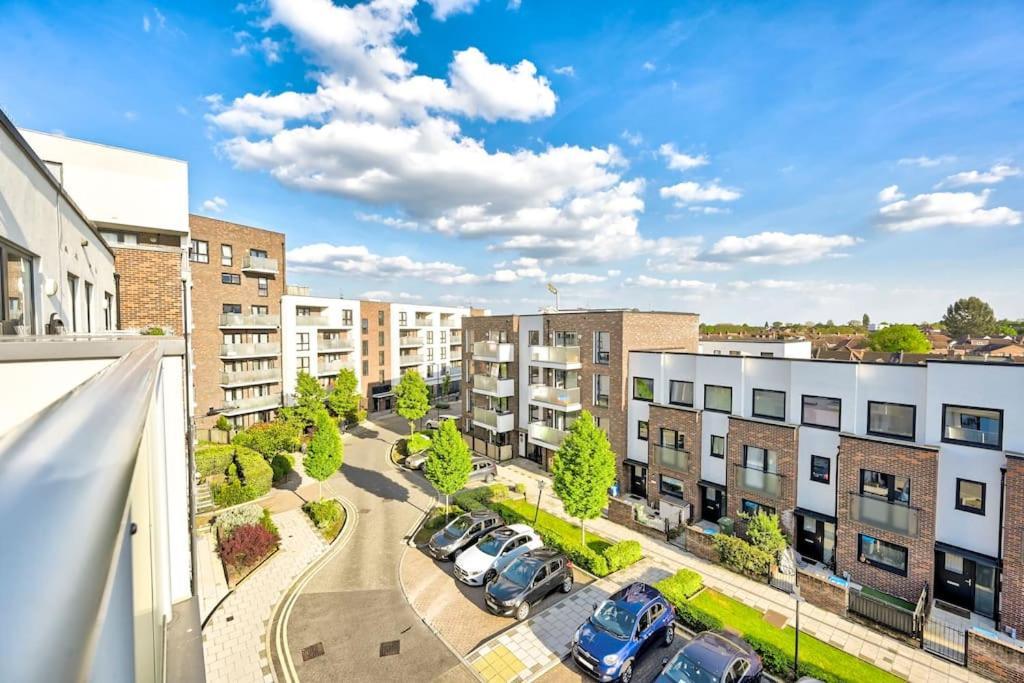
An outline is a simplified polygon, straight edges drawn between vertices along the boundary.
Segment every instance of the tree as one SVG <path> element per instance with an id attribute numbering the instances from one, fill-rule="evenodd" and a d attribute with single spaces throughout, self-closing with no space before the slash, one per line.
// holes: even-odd
<path id="1" fill-rule="evenodd" d="M 472 465 L 469 448 L 459 433 L 454 420 L 447 419 L 442 422 L 431 443 L 432 448 L 424 464 L 424 474 L 438 492 L 444 494 L 447 509 L 449 496 L 459 491 L 467 484 Z"/>
<path id="2" fill-rule="evenodd" d="M 566 513 L 580 520 L 581 542 L 585 543 L 584 520 L 598 517 L 607 504 L 609 488 L 616 479 L 615 456 L 604 432 L 597 427 L 591 414 L 583 410 L 572 424 L 567 435 L 555 456 L 552 468 L 554 491 L 562 501 Z"/>
<path id="3" fill-rule="evenodd" d="M 227 417 L 222 414 L 218 419 L 215 425 L 216 429 L 223 432 L 230 432 L 232 428 L 231 424 Z"/>
<path id="4" fill-rule="evenodd" d="M 303 466 L 306 473 L 320 483 L 318 498 L 322 499 L 322 483 L 340 469 L 343 461 L 343 445 L 338 426 L 322 407 L 314 418 L 315 431 L 303 460 Z"/>
<path id="5" fill-rule="evenodd" d="M 355 372 L 349 368 L 343 368 L 339 372 L 335 381 L 334 387 L 327 397 L 327 405 L 334 415 L 344 418 L 349 423 L 354 423 L 357 419 L 360 397 L 357 390 L 358 382 Z"/>
<path id="6" fill-rule="evenodd" d="M 284 453 L 291 453 L 299 449 L 300 430 L 293 424 L 282 422 L 258 423 L 253 425 L 236 435 L 232 441 L 233 444 L 249 448 L 261 454 L 264 458 L 271 460 L 274 456 Z"/>
<path id="7" fill-rule="evenodd" d="M 751 544 L 770 554 L 777 561 L 780 553 L 789 545 L 781 529 L 778 516 L 774 514 L 768 514 L 759 510 L 753 515 L 747 516 L 747 523 L 746 534 Z"/>
<path id="8" fill-rule="evenodd" d="M 444 374 L 442 378 L 441 388 L 442 396 L 446 397 L 450 395 L 450 391 L 451 379 L 449 374 Z"/>
<path id="9" fill-rule="evenodd" d="M 304 371 L 299 371 L 297 377 L 296 391 L 294 411 L 295 416 L 307 427 L 315 424 L 317 416 L 324 411 L 326 392 L 316 379 Z"/>
<path id="10" fill-rule="evenodd" d="M 969 337 L 979 337 L 994 334 L 997 330 L 997 324 L 993 310 L 990 305 L 978 298 L 972 297 L 959 299 L 948 307 L 942 321 L 948 334 L 955 339 L 961 339 Z"/>
<path id="11" fill-rule="evenodd" d="M 870 318 L 868 314 L 869 313 L 864 313 L 862 317 L 862 324 L 864 328 L 868 327 L 870 323 Z"/>
<path id="12" fill-rule="evenodd" d="M 874 351 L 893 352 L 926 353 L 930 351 L 932 347 L 931 343 L 925 335 L 916 327 L 912 325 L 904 324 L 900 325 L 893 325 L 871 333 L 868 338 L 870 349 Z"/>
<path id="13" fill-rule="evenodd" d="M 409 422 L 410 434 L 415 431 L 415 422 L 423 417 L 430 408 L 429 394 L 426 384 L 417 371 L 413 370 L 408 370 L 394 389 L 394 393 L 396 397 L 396 412 Z"/>

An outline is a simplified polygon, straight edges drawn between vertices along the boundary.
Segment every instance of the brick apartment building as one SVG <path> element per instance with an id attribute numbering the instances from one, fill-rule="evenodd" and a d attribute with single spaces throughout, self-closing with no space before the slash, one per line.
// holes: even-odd
<path id="1" fill-rule="evenodd" d="M 391 364 L 390 346 L 395 335 L 391 327 L 391 304 L 383 301 L 360 301 L 360 324 L 359 333 L 361 357 L 359 372 L 363 394 L 368 412 L 376 412 L 391 409 L 393 405 L 392 378 L 394 374 Z"/>
<path id="2" fill-rule="evenodd" d="M 210 428 L 222 414 L 234 425 L 240 427 L 271 419 L 282 404 L 281 345 L 281 300 L 285 290 L 285 236 L 280 233 L 190 214 L 191 243 L 189 253 L 192 274 L 194 379 L 196 395 L 196 423 L 199 428 Z"/>

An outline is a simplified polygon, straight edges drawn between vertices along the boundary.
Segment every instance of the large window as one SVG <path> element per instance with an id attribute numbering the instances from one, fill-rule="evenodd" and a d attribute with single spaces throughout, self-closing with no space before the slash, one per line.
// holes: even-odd
<path id="1" fill-rule="evenodd" d="M 782 391 L 759 389 L 754 388 L 753 391 L 753 398 L 752 415 L 756 417 L 780 420 L 785 420 L 785 410 L 786 394 Z"/>
<path id="2" fill-rule="evenodd" d="M 222 275 L 222 284 L 235 285 L 241 285 L 241 279 L 239 274 L 230 273 L 224 272 Z"/>
<path id="3" fill-rule="evenodd" d="M 644 441 L 648 441 L 649 437 L 649 421 L 638 421 L 638 438 Z"/>
<path id="4" fill-rule="evenodd" d="M 633 382 L 633 398 L 637 400 L 650 401 L 654 401 L 654 382 L 652 378 L 634 377 Z"/>
<path id="5" fill-rule="evenodd" d="M 834 430 L 840 430 L 841 400 L 837 398 L 803 395 L 802 402 L 801 422 L 805 425 Z"/>
<path id="6" fill-rule="evenodd" d="M 202 263 L 209 263 L 209 246 L 208 242 L 196 239 L 192 239 L 189 251 L 189 260 L 193 262 Z"/>
<path id="7" fill-rule="evenodd" d="M 778 461 L 777 453 L 774 451 L 752 446 L 744 446 L 744 467 L 750 469 L 771 473 L 777 473 Z"/>
<path id="8" fill-rule="evenodd" d="M 915 427 L 916 407 L 912 405 L 868 401 L 868 419 L 867 432 L 870 434 L 894 438 L 914 440 L 915 436 Z"/>
<path id="9" fill-rule="evenodd" d="M 967 512 L 983 515 L 985 514 L 986 483 L 958 478 L 956 482 L 956 509 Z"/>
<path id="10" fill-rule="evenodd" d="M 267 297 L 269 294 L 269 282 L 268 278 L 264 277 L 257 277 L 258 292 L 258 296 L 263 297 Z"/>
<path id="11" fill-rule="evenodd" d="M 221 244 L 221 266 L 231 267 L 233 260 L 233 252 L 232 245 L 228 244 Z"/>
<path id="12" fill-rule="evenodd" d="M 593 379 L 594 383 L 593 392 L 593 405 L 606 408 L 609 404 L 610 386 L 610 375 L 595 374 Z"/>
<path id="13" fill-rule="evenodd" d="M 910 505 L 910 478 L 902 475 L 897 475 L 862 469 L 860 490 L 861 494 L 873 496 L 895 504 Z"/>
<path id="14" fill-rule="evenodd" d="M 943 405 L 943 441 L 970 445 L 984 448 L 1001 449 L 1003 411 L 999 410 L 952 405 Z"/>
<path id="15" fill-rule="evenodd" d="M 693 382 L 685 381 L 670 380 L 669 385 L 669 404 L 692 407 L 693 405 Z"/>
<path id="16" fill-rule="evenodd" d="M 753 516 L 760 512 L 765 514 L 772 515 L 776 514 L 776 510 L 774 507 L 766 505 L 746 499 L 741 499 L 741 511 L 743 514 Z"/>
<path id="17" fill-rule="evenodd" d="M 724 436 L 715 435 L 711 435 L 710 442 L 711 457 L 724 458 L 726 450 L 726 441 Z"/>
<path id="18" fill-rule="evenodd" d="M 610 361 L 610 332 L 594 332 L 594 362 L 598 364 L 608 364 Z"/>
<path id="19" fill-rule="evenodd" d="M 881 540 L 865 534 L 859 534 L 859 561 L 903 576 L 907 575 L 908 552 L 906 547 L 901 546 Z"/>
<path id="20" fill-rule="evenodd" d="M 705 385 L 704 409 L 712 411 L 730 413 L 732 412 L 732 388 L 727 386 Z"/>
<path id="21" fill-rule="evenodd" d="M 665 428 L 661 428 L 661 432 L 660 436 L 661 440 L 660 444 L 665 447 L 680 450 L 685 450 L 685 435 L 681 432 L 674 430 Z"/>
<path id="22" fill-rule="evenodd" d="M 303 332 L 297 334 L 297 344 L 296 351 L 309 351 L 310 347 L 309 343 L 310 337 L 309 333 Z"/>
<path id="23" fill-rule="evenodd" d="M 816 483 L 830 484 L 830 468 L 831 462 L 829 458 L 817 455 L 811 455 L 811 468 L 810 479 Z"/>
<path id="24" fill-rule="evenodd" d="M 32 259 L 26 254 L 21 253 L 0 242 L 0 301 L 4 302 L 0 310 L 0 334 L 15 334 L 21 331 L 27 334 L 34 334 L 35 306 L 35 291 L 33 286 Z"/>
<path id="25" fill-rule="evenodd" d="M 678 479 L 664 475 L 660 475 L 659 490 L 662 494 L 684 499 L 684 483 Z"/>

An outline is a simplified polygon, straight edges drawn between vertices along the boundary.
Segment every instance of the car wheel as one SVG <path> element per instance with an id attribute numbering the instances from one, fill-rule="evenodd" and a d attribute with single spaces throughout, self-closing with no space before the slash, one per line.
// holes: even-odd
<path id="1" fill-rule="evenodd" d="M 573 587 L 573 579 L 571 574 L 566 576 L 561 585 L 561 591 L 567 594 L 571 592 Z"/>
<path id="2" fill-rule="evenodd" d="M 530 604 L 525 600 L 516 608 L 515 615 L 515 619 L 518 621 L 523 621 L 527 619 L 529 615 L 530 611 Z"/>
<path id="3" fill-rule="evenodd" d="M 620 675 L 620 679 L 621 683 L 630 683 L 633 673 L 632 660 L 626 662 L 624 666 Z"/>
<path id="4" fill-rule="evenodd" d="M 483 581 L 485 585 L 491 583 L 497 576 L 497 572 L 493 569 L 491 569 L 486 572 L 484 576 Z"/>
<path id="5" fill-rule="evenodd" d="M 669 646 L 673 643 L 675 636 L 674 625 L 670 623 L 666 628 L 663 643 L 665 647 Z"/>

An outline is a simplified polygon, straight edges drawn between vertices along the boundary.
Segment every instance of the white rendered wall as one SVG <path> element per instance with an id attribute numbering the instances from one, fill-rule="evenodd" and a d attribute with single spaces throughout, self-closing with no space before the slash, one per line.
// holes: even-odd
<path id="1" fill-rule="evenodd" d="M 812 353 L 811 342 L 806 340 L 784 341 L 730 340 L 700 340 L 698 349 L 701 354 L 714 355 L 734 355 L 759 357 L 765 354 L 770 354 L 774 357 L 797 358 L 811 358 Z"/>
<path id="2" fill-rule="evenodd" d="M 293 395 L 296 389 L 299 357 L 309 357 L 310 373 L 317 377 L 319 334 L 325 331 L 342 331 L 353 345 L 353 351 L 341 353 L 343 363 L 355 372 L 357 379 L 357 388 L 362 389 L 362 373 L 361 335 L 357 332 L 361 319 L 360 301 L 355 300 L 321 297 L 286 295 L 281 298 L 281 328 L 282 348 L 281 363 L 283 391 L 285 395 Z M 301 325 L 298 321 L 296 308 L 314 308 L 309 314 L 328 317 L 328 326 Z M 298 333 L 307 333 L 309 337 L 309 351 L 298 351 Z M 345 309 L 351 311 L 351 325 L 343 325 Z"/>
<path id="3" fill-rule="evenodd" d="M 414 368 L 424 379 L 427 384 L 433 385 L 442 383 L 441 365 L 451 366 L 454 360 L 460 360 L 459 356 L 452 356 L 450 338 L 452 331 L 461 329 L 461 319 L 470 315 L 469 308 L 392 303 L 390 307 L 391 337 L 389 353 L 393 374 L 392 383 L 400 382 L 400 373 Z M 427 356 L 429 348 L 433 353 L 433 360 L 403 367 L 399 365 L 400 350 L 398 337 L 403 329 L 408 329 L 408 333 L 413 333 L 413 329 L 425 339 L 430 331 L 431 341 L 418 349 L 409 349 Z M 416 322 L 417 314 L 429 314 L 429 326 L 419 327 Z M 453 322 L 452 326 L 441 326 L 441 315 L 450 315 Z M 406 327 L 399 326 L 400 313 L 405 313 L 407 317 Z M 440 331 L 445 331 L 447 337 L 443 345 L 440 340 Z M 433 366 L 433 377 L 428 377 L 428 366 Z M 445 350 L 445 358 L 441 358 L 442 346 Z"/>
<path id="4" fill-rule="evenodd" d="M 654 403 L 667 403 L 667 385 L 662 368 L 663 355 L 656 353 L 633 353 L 630 357 L 627 391 L 628 410 L 627 429 L 627 458 L 647 464 L 649 455 L 649 442 L 639 439 L 638 421 L 649 421 L 650 402 L 633 399 L 633 377 L 651 378 L 654 382 Z M 649 430 L 649 439 L 653 438 L 657 444 L 658 437 Z"/>
<path id="5" fill-rule="evenodd" d="M 529 332 L 537 331 L 543 344 L 543 315 L 524 315 L 519 318 L 519 329 L 515 352 L 517 354 L 518 370 L 517 387 L 519 403 L 518 409 L 519 427 L 524 430 L 528 428 L 529 420 L 529 390 L 530 384 L 529 377 L 530 361 Z M 473 341 L 481 341 L 480 338 Z"/>

